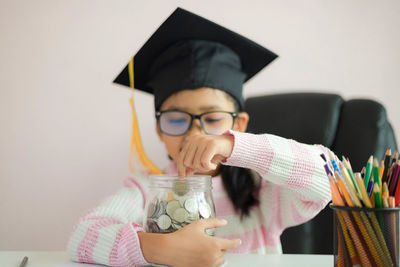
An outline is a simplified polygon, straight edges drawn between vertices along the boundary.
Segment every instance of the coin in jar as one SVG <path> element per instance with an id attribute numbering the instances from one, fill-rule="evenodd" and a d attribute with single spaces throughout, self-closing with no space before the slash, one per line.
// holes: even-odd
<path id="1" fill-rule="evenodd" d="M 165 230 L 168 229 L 171 225 L 171 218 L 167 215 L 163 214 L 165 215 L 161 215 L 157 220 L 157 224 L 158 226 L 161 230 Z"/>
<path id="2" fill-rule="evenodd" d="M 178 200 L 172 200 L 168 202 L 166 206 L 166 211 L 168 215 L 172 217 L 176 209 L 181 208 L 181 206 Z"/>
<path id="3" fill-rule="evenodd" d="M 211 209 L 209 205 L 207 203 L 203 202 L 201 204 L 200 202 L 199 208 L 199 212 L 202 217 L 206 219 L 210 217 L 211 215 Z"/>
<path id="4" fill-rule="evenodd" d="M 172 217 L 173 219 L 174 220 L 180 223 L 182 223 L 186 221 L 188 217 L 188 213 L 185 209 L 181 208 L 179 208 L 175 210 Z"/>
<path id="5" fill-rule="evenodd" d="M 182 196 L 186 194 L 189 190 L 189 186 L 187 182 L 183 179 L 181 179 L 177 181 L 176 180 L 173 186 L 173 190 L 177 195 Z"/>
<path id="6" fill-rule="evenodd" d="M 198 203 L 196 199 L 194 198 L 189 198 L 185 200 L 184 204 L 184 208 L 190 213 L 197 213 L 198 211 Z"/>

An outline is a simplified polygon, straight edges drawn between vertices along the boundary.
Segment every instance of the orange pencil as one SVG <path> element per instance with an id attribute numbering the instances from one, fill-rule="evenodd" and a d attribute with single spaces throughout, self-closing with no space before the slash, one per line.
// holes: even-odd
<path id="1" fill-rule="evenodd" d="M 379 167 L 379 176 L 381 181 L 382 181 L 383 173 L 385 168 L 384 161 L 385 160 L 381 160 Z"/>
<path id="2" fill-rule="evenodd" d="M 351 197 L 349 192 L 346 187 L 346 186 L 343 180 L 339 175 L 337 171 L 335 171 L 335 175 L 339 189 L 340 189 L 341 194 L 344 198 L 348 206 L 352 207 L 354 206 L 353 201 L 353 197 Z"/>
<path id="3" fill-rule="evenodd" d="M 382 196 L 382 183 L 383 173 L 385 168 L 384 164 L 384 160 L 380 160 L 382 161 L 380 162 L 378 171 L 379 173 L 380 188 L 380 192 Z"/>

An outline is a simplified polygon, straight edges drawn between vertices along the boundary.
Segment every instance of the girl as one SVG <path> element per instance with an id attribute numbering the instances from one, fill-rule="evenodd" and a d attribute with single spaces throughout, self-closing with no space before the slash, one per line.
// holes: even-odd
<path id="1" fill-rule="evenodd" d="M 139 266 L 154 263 L 176 266 L 219 266 L 224 263 L 224 253 L 281 253 L 280 235 L 285 228 L 303 223 L 316 215 L 330 201 L 330 191 L 320 154 L 329 152 L 327 148 L 319 145 L 308 145 L 269 134 L 256 135 L 245 133 L 249 117 L 243 109 L 242 84 L 275 58 L 273 53 L 243 37 L 182 9 L 177 9 L 162 25 L 134 57 L 135 77 L 132 77 L 133 62 L 124 69 L 115 82 L 154 93 L 157 123 L 156 128 L 159 138 L 164 143 L 172 161 L 164 172 L 184 177 L 194 174 L 212 175 L 213 194 L 217 217 L 194 222 L 173 233 L 167 234 L 145 233 L 141 225 L 148 181 L 147 173 L 136 172 L 134 177 L 126 179 L 123 189 L 81 218 L 70 237 L 68 250 L 72 260 L 81 262 L 98 263 L 113 266 Z M 207 236 L 203 230 L 216 227 L 215 236 Z"/>

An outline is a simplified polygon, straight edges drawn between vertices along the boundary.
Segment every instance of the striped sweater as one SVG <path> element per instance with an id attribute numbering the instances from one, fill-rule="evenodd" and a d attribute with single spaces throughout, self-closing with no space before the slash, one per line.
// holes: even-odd
<path id="1" fill-rule="evenodd" d="M 226 226 L 215 229 L 216 236 L 227 238 L 241 238 L 242 244 L 238 247 L 227 252 L 234 253 L 282 253 L 280 241 L 280 236 L 285 228 L 303 223 L 312 218 L 330 201 L 330 192 L 328 180 L 324 171 L 321 153 L 327 154 L 328 149 L 320 145 L 308 145 L 274 135 L 268 134 L 257 135 L 232 131 L 224 133 L 234 136 L 234 144 L 232 154 L 224 164 L 233 166 L 249 168 L 259 173 L 261 177 L 260 204 L 250 210 L 250 215 L 241 220 L 239 214 L 235 212 L 234 208 L 224 188 L 221 176 L 212 177 L 212 192 L 215 204 L 217 218 L 225 218 L 229 222 Z M 73 261 L 104 264 L 110 266 L 140 266 L 148 264 L 143 256 L 137 232 L 143 231 L 142 222 L 144 205 L 146 200 L 148 180 L 146 176 L 138 174 L 134 177 L 128 177 L 125 181 L 122 189 L 82 217 L 75 226 L 69 240 L 68 247 L 68 253 Z M 172 162 L 165 172 L 171 174 L 176 174 L 176 165 Z"/>

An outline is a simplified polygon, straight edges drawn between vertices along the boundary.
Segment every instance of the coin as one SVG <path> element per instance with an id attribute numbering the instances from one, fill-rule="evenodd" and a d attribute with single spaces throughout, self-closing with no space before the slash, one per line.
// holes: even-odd
<path id="1" fill-rule="evenodd" d="M 182 226 L 178 224 L 174 223 L 172 223 L 172 227 L 176 230 L 178 230 L 182 228 Z"/>
<path id="2" fill-rule="evenodd" d="M 175 182 L 173 186 L 173 190 L 177 195 L 182 196 L 186 194 L 189 190 L 189 186 L 187 182 L 183 179 L 182 179 L 175 181 Z"/>
<path id="3" fill-rule="evenodd" d="M 157 220 L 157 224 L 158 226 L 161 230 L 165 230 L 168 229 L 171 225 L 171 218 L 167 215 L 163 214 L 165 215 L 161 215 Z"/>
<path id="4" fill-rule="evenodd" d="M 157 218 L 166 213 L 166 210 L 167 202 L 163 200 L 161 201 L 159 201 L 158 206 L 156 217 Z"/>
<path id="5" fill-rule="evenodd" d="M 173 219 L 174 220 L 180 223 L 182 223 L 186 221 L 188 216 L 188 214 L 186 210 L 182 208 L 179 208 L 175 210 L 172 217 Z"/>
<path id="6" fill-rule="evenodd" d="M 149 220 L 147 223 L 148 232 L 152 233 L 156 233 L 160 231 L 159 227 L 157 225 L 153 220 Z"/>
<path id="7" fill-rule="evenodd" d="M 190 213 L 189 212 L 188 217 L 186 221 L 186 222 L 190 223 L 198 220 L 199 218 L 199 213 L 197 212 L 195 213 Z"/>
<path id="8" fill-rule="evenodd" d="M 181 206 L 184 207 L 184 204 L 186 200 L 190 198 L 189 196 L 183 196 L 179 198 L 178 201 L 179 201 Z"/>
<path id="9" fill-rule="evenodd" d="M 181 208 L 181 206 L 179 202 L 179 201 L 176 200 L 172 200 L 168 202 L 166 207 L 166 211 L 168 215 L 172 217 L 176 209 Z"/>
<path id="10" fill-rule="evenodd" d="M 186 199 L 186 201 L 184 203 L 184 208 L 190 213 L 197 213 L 198 211 L 198 204 L 196 199 L 194 198 L 188 198 L 190 199 Z"/>
<path id="11" fill-rule="evenodd" d="M 158 200 L 156 198 L 156 200 L 150 203 L 149 202 L 148 211 L 148 215 L 149 217 L 153 217 L 154 214 L 158 205 L 157 204 Z"/>
<path id="12" fill-rule="evenodd" d="M 200 203 L 199 208 L 199 212 L 202 217 L 206 219 L 210 217 L 211 215 L 211 209 L 209 205 L 207 203 L 203 202 L 204 203 Z"/>
<path id="13" fill-rule="evenodd" d="M 201 219 L 209 218 L 211 215 L 211 208 L 204 197 L 200 195 L 192 195 L 186 194 L 181 196 L 167 191 L 164 195 L 152 199 L 147 208 L 146 231 L 153 233 L 170 233 L 178 230 L 189 224 Z M 175 187 L 179 194 L 181 189 L 185 187 Z M 207 234 L 211 234 L 211 231 L 206 231 Z"/>
<path id="14" fill-rule="evenodd" d="M 212 227 L 211 229 L 207 229 L 206 228 L 205 233 L 210 236 L 214 236 L 215 232 L 214 234 L 214 230 Z"/>

